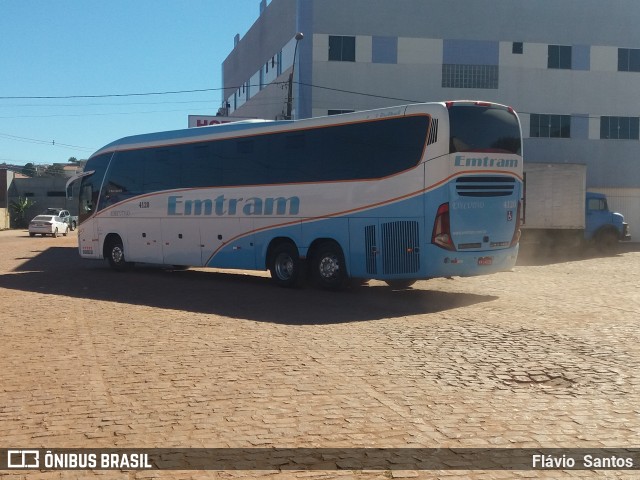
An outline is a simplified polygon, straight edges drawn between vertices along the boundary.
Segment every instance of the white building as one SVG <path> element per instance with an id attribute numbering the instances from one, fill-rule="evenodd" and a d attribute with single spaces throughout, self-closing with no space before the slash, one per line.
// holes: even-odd
<path id="1" fill-rule="evenodd" d="M 526 162 L 559 162 L 587 164 L 589 190 L 608 193 L 610 206 L 624 214 L 637 240 L 640 236 L 640 30 L 636 27 L 640 14 L 640 3 L 636 0 L 444 0 L 291 0 L 260 1 L 260 16 L 243 38 L 236 37 L 236 45 L 223 64 L 224 102 L 231 116 L 271 118 L 286 118 L 288 85 L 295 49 L 298 42 L 293 83 L 293 118 L 301 118 L 415 102 L 470 98 L 494 101 L 512 106 L 521 114 Z M 296 42 L 295 33 L 304 32 L 304 39 Z"/>

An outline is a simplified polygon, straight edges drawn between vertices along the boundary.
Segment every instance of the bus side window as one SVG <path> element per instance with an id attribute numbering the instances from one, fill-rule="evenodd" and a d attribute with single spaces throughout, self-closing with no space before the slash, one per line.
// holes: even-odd
<path id="1" fill-rule="evenodd" d="M 164 148 L 145 155 L 144 164 L 144 182 L 142 192 L 147 193 L 178 188 L 181 184 L 181 170 L 180 153 L 184 147 L 178 146 Z"/>
<path id="2" fill-rule="evenodd" d="M 200 144 L 192 147 L 191 156 L 188 165 L 183 163 L 181 171 L 182 182 L 182 186 L 190 188 L 213 186 L 217 186 L 221 185 L 220 165 L 219 158 L 214 155 L 215 145 Z"/>

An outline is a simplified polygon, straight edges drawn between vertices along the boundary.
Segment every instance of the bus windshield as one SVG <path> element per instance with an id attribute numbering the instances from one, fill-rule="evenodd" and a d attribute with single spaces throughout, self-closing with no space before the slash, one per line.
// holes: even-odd
<path id="1" fill-rule="evenodd" d="M 449 109 L 450 127 L 450 153 L 461 152 L 485 152 L 521 154 L 521 139 L 519 125 L 516 115 L 507 109 L 494 106 L 462 105 L 454 105 Z"/>

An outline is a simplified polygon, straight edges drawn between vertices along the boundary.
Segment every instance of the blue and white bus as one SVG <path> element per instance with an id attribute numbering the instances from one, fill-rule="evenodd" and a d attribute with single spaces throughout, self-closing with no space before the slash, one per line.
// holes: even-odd
<path id="1" fill-rule="evenodd" d="M 323 288 L 340 288 L 349 279 L 380 279 L 395 287 L 407 287 L 419 279 L 487 274 L 512 268 L 517 260 L 523 161 L 520 121 L 512 108 L 492 103 L 467 101 L 417 104 L 297 121 L 256 121 L 127 137 L 111 143 L 92 155 L 81 175 L 78 236 L 80 256 L 91 259 L 106 259 L 115 270 L 124 270 L 137 263 L 257 270 L 269 270 L 274 281 L 281 286 L 297 286 L 307 277 Z"/>

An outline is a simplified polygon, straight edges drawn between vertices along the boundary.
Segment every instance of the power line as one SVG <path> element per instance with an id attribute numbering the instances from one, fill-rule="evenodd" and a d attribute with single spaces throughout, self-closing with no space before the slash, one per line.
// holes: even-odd
<path id="1" fill-rule="evenodd" d="M 198 89 L 173 91 L 151 92 L 136 93 L 114 94 L 84 95 L 47 96 L 0 96 L 0 100 L 20 100 L 69 99 L 97 98 L 134 97 L 142 96 L 165 95 L 192 93 L 198 93 L 223 90 L 225 88 L 211 88 L 207 89 Z"/>
<path id="2" fill-rule="evenodd" d="M 391 100 L 395 100 L 403 102 L 414 103 L 421 103 L 425 100 L 415 100 L 393 97 L 360 92 L 323 86 L 311 84 L 300 82 L 296 82 L 298 85 L 311 87 L 313 88 L 326 90 L 350 94 L 370 97 L 375 98 Z"/>
<path id="3" fill-rule="evenodd" d="M 17 136 L 8 134 L 0 133 L 0 138 L 34 144 L 43 145 L 49 145 L 64 148 L 87 151 L 88 152 L 92 152 L 96 149 L 91 148 L 57 142 L 57 143 L 53 140 L 44 140 Z"/>
<path id="4" fill-rule="evenodd" d="M 243 84 L 245 85 L 199 89 L 167 91 L 153 92 L 139 92 L 119 94 L 103 94 L 81 95 L 69 95 L 53 96 L 49 95 L 43 96 L 0 96 L 0 100 L 50 100 L 73 99 L 117 98 L 130 97 L 169 95 L 192 93 L 198 93 L 228 90 L 233 91 L 243 87 L 251 87 L 262 86 L 258 84 Z M 268 85 L 274 85 L 285 84 L 288 82 L 273 82 Z"/>
<path id="5" fill-rule="evenodd" d="M 243 88 L 261 87 L 266 86 L 259 84 L 243 84 L 245 85 L 200 89 L 151 92 L 141 92 L 118 94 L 67 95 L 59 96 L 0 96 L 0 100 L 57 100 L 80 99 L 114 98 L 152 96 L 210 92 L 226 90 L 233 91 Z M 413 103 L 419 103 L 422 101 L 380 95 L 336 88 L 317 85 L 300 82 L 294 82 L 300 85 L 320 89 L 363 96 Z M 268 86 L 288 84 L 286 82 L 271 82 Z"/>

